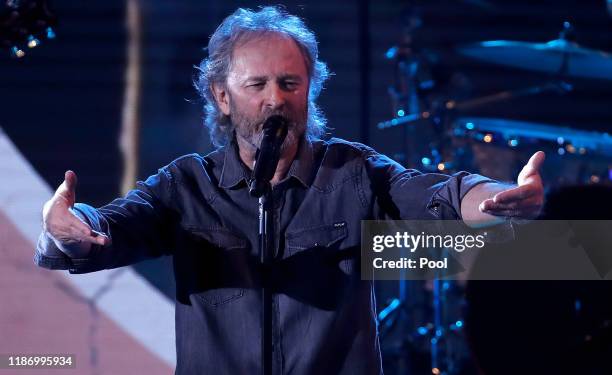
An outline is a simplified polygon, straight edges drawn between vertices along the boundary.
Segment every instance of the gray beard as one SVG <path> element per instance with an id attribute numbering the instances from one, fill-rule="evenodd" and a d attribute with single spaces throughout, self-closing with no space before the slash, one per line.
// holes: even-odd
<path id="1" fill-rule="evenodd" d="M 254 120 L 246 117 L 239 111 L 232 107 L 230 119 L 237 136 L 239 136 L 254 147 L 259 149 L 263 138 L 263 132 L 262 130 L 263 124 L 268 117 L 278 114 L 288 119 L 288 133 L 281 147 L 281 154 L 291 145 L 297 143 L 306 130 L 306 119 L 307 117 L 305 113 L 298 116 L 301 118 L 298 122 L 293 117 L 286 113 L 267 113 L 260 118 Z"/>
<path id="2" fill-rule="evenodd" d="M 287 135 L 281 146 L 281 156 L 290 145 L 298 143 L 300 138 L 304 133 L 304 131 L 296 132 L 296 127 L 289 124 L 289 127 Z M 260 131 L 253 134 L 248 138 L 245 137 L 241 134 L 242 137 L 246 140 L 253 146 L 258 149 L 261 147 L 263 137 L 263 133 L 264 132 Z"/>

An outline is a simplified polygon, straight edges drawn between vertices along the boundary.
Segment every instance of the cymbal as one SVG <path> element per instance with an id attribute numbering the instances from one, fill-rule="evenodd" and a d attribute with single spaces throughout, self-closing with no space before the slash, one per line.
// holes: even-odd
<path id="1" fill-rule="evenodd" d="M 458 47 L 459 53 L 479 60 L 495 64 L 554 74 L 564 77 L 577 77 L 612 80 L 612 55 L 598 50 L 585 48 L 574 42 L 562 38 L 543 43 L 533 43 L 529 42 L 500 40 L 477 42 Z"/>

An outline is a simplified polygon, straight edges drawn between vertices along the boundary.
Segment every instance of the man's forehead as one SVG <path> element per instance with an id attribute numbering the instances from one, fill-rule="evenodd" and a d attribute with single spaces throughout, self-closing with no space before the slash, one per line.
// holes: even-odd
<path id="1" fill-rule="evenodd" d="M 304 73 L 306 68 L 305 58 L 302 51 L 291 37 L 283 34 L 270 32 L 270 33 L 247 35 L 235 45 L 232 55 L 232 65 L 230 73 L 245 75 L 253 75 L 257 76 L 266 75 L 273 72 L 287 74 L 297 74 Z"/>

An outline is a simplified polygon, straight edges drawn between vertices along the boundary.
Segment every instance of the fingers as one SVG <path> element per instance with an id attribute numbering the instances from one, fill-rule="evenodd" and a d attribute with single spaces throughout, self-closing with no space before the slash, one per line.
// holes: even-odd
<path id="1" fill-rule="evenodd" d="M 530 207 L 524 207 L 520 209 L 509 209 L 489 210 L 483 212 L 493 216 L 507 217 L 518 218 L 534 218 L 538 216 L 540 212 L 540 206 L 534 206 Z"/>
<path id="2" fill-rule="evenodd" d="M 57 190 L 54 197 L 46 203 L 43 209 L 43 226 L 45 231 L 60 245 L 66 249 L 77 248 L 84 244 L 94 244 L 102 246 L 106 246 L 111 244 L 110 238 L 103 233 L 95 231 L 85 222 L 78 216 L 71 212 L 71 207 L 74 207 L 76 193 L 77 177 L 73 171 L 69 170 L 65 172 L 64 180 Z"/>
<path id="3" fill-rule="evenodd" d="M 66 199 L 71 207 L 73 206 L 76 199 L 76 194 L 75 189 L 76 191 L 77 177 L 73 171 L 69 170 L 65 172 L 65 178 L 56 191 L 56 195 Z"/>
<path id="4" fill-rule="evenodd" d="M 524 179 L 532 175 L 537 173 L 543 164 L 545 157 L 545 153 L 542 151 L 538 151 L 533 154 L 527 163 L 523 168 L 519 175 L 519 179 Z"/>
<path id="5" fill-rule="evenodd" d="M 68 215 L 62 215 L 51 220 L 47 224 L 45 230 L 56 240 L 62 244 L 66 245 L 70 245 L 84 242 L 104 246 L 110 245 L 111 243 L 110 239 L 103 233 L 92 230 L 90 226 L 73 214 L 71 213 Z"/>
<path id="6" fill-rule="evenodd" d="M 75 228 L 77 236 L 79 233 L 82 237 L 76 237 L 78 238 L 80 242 L 87 242 L 104 246 L 111 244 L 110 238 L 103 233 L 94 230 L 79 217 L 73 214 L 73 218 L 68 220 L 70 221 L 69 225 Z"/>
<path id="7" fill-rule="evenodd" d="M 520 202 L 513 202 L 509 204 L 498 204 L 491 202 L 483 201 L 479 207 L 479 211 L 487 213 L 494 212 L 515 210 L 516 211 L 529 210 L 533 208 L 540 208 L 542 205 L 540 201 L 536 199 L 529 200 Z"/>
<path id="8" fill-rule="evenodd" d="M 76 173 L 70 170 L 65 171 L 65 180 L 67 189 L 74 192 L 76 188 L 77 180 L 77 178 Z"/>
<path id="9" fill-rule="evenodd" d="M 62 245 L 66 246 L 83 243 L 88 243 L 103 246 L 107 246 L 111 244 L 110 239 L 102 233 L 91 230 L 85 232 L 78 228 L 74 227 L 65 227 L 57 231 L 56 229 L 55 233 L 48 232 L 52 237 Z"/>
<path id="10" fill-rule="evenodd" d="M 481 202 L 478 208 L 480 212 L 496 216 L 527 218 L 534 218 L 540 213 L 544 200 L 544 192 L 539 170 L 544 162 L 545 156 L 544 152 L 538 150 L 529 160 L 519 175 L 518 180 L 519 186 L 499 192 L 492 197 Z"/>
<path id="11" fill-rule="evenodd" d="M 497 203 L 492 199 L 488 199 L 482 202 L 479 206 L 479 210 L 484 213 L 495 216 L 531 218 L 536 217 L 539 213 L 542 207 L 542 199 L 538 196 L 534 196 L 531 198 L 518 201 L 513 201 L 509 203 Z"/>
<path id="12" fill-rule="evenodd" d="M 92 230 L 90 235 L 83 238 L 83 240 L 88 242 L 102 246 L 107 246 L 111 244 L 111 240 L 104 234 L 103 233 Z"/>
<path id="13" fill-rule="evenodd" d="M 479 207 L 480 211 L 498 210 L 513 209 L 520 209 L 525 207 L 540 206 L 544 203 L 539 196 L 534 196 L 524 200 L 517 201 L 513 201 L 508 203 L 497 203 L 492 200 L 494 199 L 488 199 L 482 202 Z"/>
<path id="14" fill-rule="evenodd" d="M 502 191 L 496 194 L 491 200 L 495 203 L 508 203 L 523 200 L 539 194 L 539 190 L 533 186 L 529 185 L 524 185 Z"/>

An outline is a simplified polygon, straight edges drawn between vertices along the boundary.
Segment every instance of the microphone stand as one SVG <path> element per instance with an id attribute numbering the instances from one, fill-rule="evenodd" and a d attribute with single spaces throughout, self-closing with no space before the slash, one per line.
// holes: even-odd
<path id="1" fill-rule="evenodd" d="M 272 213 L 273 203 L 270 184 L 268 181 L 268 185 L 264 194 L 259 197 L 259 247 L 262 285 L 262 292 L 261 296 L 262 308 L 261 320 L 262 326 L 261 346 L 262 348 L 262 375 L 272 375 L 272 295 L 270 277 L 270 273 L 271 261 L 273 257 L 274 245 L 273 240 L 274 230 L 273 211 Z"/>
<path id="2" fill-rule="evenodd" d="M 261 296 L 262 310 L 261 317 L 262 331 L 261 338 L 262 360 L 262 375 L 272 375 L 273 350 L 272 339 L 272 290 L 271 269 L 274 256 L 274 239 L 273 198 L 271 183 L 279 161 L 281 147 L 288 132 L 288 124 L 286 119 L 279 115 L 273 115 L 266 120 L 263 126 L 263 136 L 260 148 L 257 155 L 249 190 L 251 196 L 258 198 L 259 206 L 259 246 L 261 277 Z"/>

